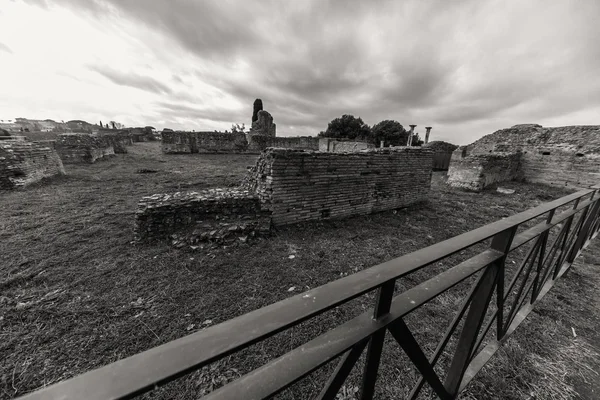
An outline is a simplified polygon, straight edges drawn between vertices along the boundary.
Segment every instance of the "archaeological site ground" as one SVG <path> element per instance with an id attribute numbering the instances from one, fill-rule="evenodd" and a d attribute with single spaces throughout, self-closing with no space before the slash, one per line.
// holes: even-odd
<path id="1" fill-rule="evenodd" d="M 11 399 L 197 332 L 312 289 L 575 192 L 575 184 L 556 184 L 508 179 L 492 182 L 498 175 L 489 160 L 500 157 L 508 166 L 500 172 L 517 174 L 523 163 L 534 159 L 503 147 L 470 152 L 443 142 L 418 149 L 377 150 L 363 143 L 280 138 L 287 150 L 263 150 L 277 141 L 271 114 L 256 111 L 254 139 L 244 141 L 234 135 L 171 132 L 163 142 L 123 142 L 123 138 L 75 143 L 75 138 L 64 139 L 62 146 L 39 146 L 28 160 L 63 152 L 63 163 L 52 168 L 66 173 L 51 173 L 14 188 L 14 170 L 22 177 L 47 168 L 18 157 L 5 143 L 1 149 L 13 157 L 4 163 L 6 190 L 0 191 L 0 399 Z M 594 399 L 599 391 L 600 301 L 597 294 L 600 283 L 600 246 L 596 240 L 589 246 L 460 395 L 462 399 Z M 141 396 L 154 399 L 197 399 L 374 307 L 376 292 L 368 293 Z M 423 350 L 432 353 L 474 281 L 470 277 L 403 318 Z M 391 336 L 386 335 L 374 398 L 405 398 L 421 375 Z M 489 239 L 395 281 L 398 294 L 489 248 Z M 317 397 L 336 364 L 330 363 L 277 394 L 277 399 L 301 399 Z M 534 127 L 545 144 L 533 143 L 536 160 L 547 156 L 567 164 L 595 158 L 593 149 L 582 153 L 574 147 L 548 151 L 542 127 Z M 357 399 L 366 357 L 364 352 L 339 391 L 338 399 Z M 514 273 L 527 248 L 521 248 L 506 260 L 506 274 Z M 452 352 L 442 354 L 435 371 L 448 369 Z M 263 233 L 253 221 L 264 221 L 265 214 L 270 228 Z M 448 185 L 447 164 L 459 187 Z M 432 398 L 431 389 L 425 385 L 420 398 Z M 544 221 L 543 217 L 526 222 L 524 229 Z M 457 338 L 450 338 L 448 349 L 457 347 Z M 560 236 L 553 230 L 547 243 Z M 231 151 L 211 151 L 214 145 Z M 115 140 L 125 151 L 116 151 Z M 497 192 L 498 183 L 506 192 Z"/>

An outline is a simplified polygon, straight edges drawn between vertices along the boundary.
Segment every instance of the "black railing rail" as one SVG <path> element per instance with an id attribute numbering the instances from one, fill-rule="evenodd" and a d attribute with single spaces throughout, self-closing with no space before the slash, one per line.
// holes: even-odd
<path id="1" fill-rule="evenodd" d="M 334 328 L 207 395 L 206 399 L 261 399 L 271 397 L 332 360 L 340 358 L 337 366 L 317 399 L 334 399 L 362 353 L 367 349 L 360 393 L 361 400 L 373 398 L 384 339 L 388 331 L 402 348 L 421 375 L 408 398 L 415 399 L 426 382 L 441 399 L 454 399 L 530 312 L 533 306 L 568 269 L 578 254 L 598 232 L 600 227 L 598 185 L 558 199 L 310 290 L 182 338 L 170 342 L 26 395 L 20 399 L 88 399 L 92 400 L 125 399 L 134 397 L 241 350 L 371 291 L 378 290 L 374 308 Z M 480 274 L 431 357 L 426 356 L 403 320 L 404 316 L 477 273 Z M 488 249 L 395 296 L 394 292 L 396 280 L 488 239 L 492 241 Z M 462 328 L 445 377 L 440 377 L 433 368 L 462 321 Z M 510 252 L 532 241 L 531 246 L 510 282 L 505 282 L 505 261 Z M 495 312 L 484 326 L 494 292 L 496 296 Z M 546 217 L 543 221 L 517 232 L 525 224 L 539 217 Z M 495 334 L 483 348 L 484 339 L 492 327 Z M 550 231 L 554 228 L 560 230 L 549 246 Z"/>

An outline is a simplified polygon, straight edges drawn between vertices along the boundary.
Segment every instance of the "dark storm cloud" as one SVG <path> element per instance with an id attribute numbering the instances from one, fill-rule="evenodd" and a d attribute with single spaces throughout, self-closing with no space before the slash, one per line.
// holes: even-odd
<path id="1" fill-rule="evenodd" d="M 127 73 L 113 69 L 108 66 L 90 66 L 89 69 L 103 76 L 118 85 L 131 87 L 159 94 L 169 94 L 172 92 L 169 87 L 153 78 L 133 73 Z"/>
<path id="2" fill-rule="evenodd" d="M 167 82 L 105 69 L 98 71 L 115 83 L 170 95 L 156 107 L 162 117 L 177 116 L 227 122 L 248 122 L 250 113 L 214 105 L 202 95 L 169 90 L 167 84 L 188 82 L 180 72 L 188 74 L 251 108 L 253 98 L 262 98 L 284 135 L 287 127 L 301 127 L 314 134 L 325 128 L 331 119 L 346 113 L 360 116 L 370 125 L 384 119 L 397 119 L 402 123 L 439 124 L 447 131 L 463 134 L 465 123 L 482 130 L 507 121 L 539 121 L 598 106 L 600 48 L 597 44 L 600 28 L 594 17 L 600 14 L 600 2 L 594 1 L 577 3 L 533 1 L 529 2 L 368 1 L 326 0 L 277 1 L 103 0 L 26 0 L 38 4 L 61 4 L 95 18 L 113 18 L 148 27 L 170 39 L 189 59 L 172 61 L 178 69 Z M 153 51 L 168 56 L 170 50 L 146 44 Z"/>
<path id="3" fill-rule="evenodd" d="M 13 54 L 13 51 L 6 45 L 0 42 L 0 51 L 2 51 L 6 52 L 10 54 Z"/>

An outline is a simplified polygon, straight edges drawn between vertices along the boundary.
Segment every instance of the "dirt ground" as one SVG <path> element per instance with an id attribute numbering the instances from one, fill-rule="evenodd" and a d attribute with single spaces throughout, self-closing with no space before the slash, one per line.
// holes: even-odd
<path id="1" fill-rule="evenodd" d="M 162 155 L 158 143 L 135 143 L 129 153 L 91 165 L 66 165 L 67 175 L 16 192 L 0 193 L 0 399 L 12 398 L 172 340 L 325 283 L 565 195 L 565 189 L 513 182 L 502 186 L 517 190 L 510 196 L 490 190 L 478 194 L 449 189 L 445 184 L 443 173 L 434 173 L 430 202 L 401 210 L 340 221 L 304 224 L 277 230 L 273 237 L 223 248 L 194 251 L 173 249 L 169 244 L 133 245 L 133 216 L 139 198 L 149 194 L 237 185 L 256 156 L 247 155 Z M 512 399 L 597 398 L 599 337 L 596 330 L 600 317 L 599 247 L 595 243 L 567 276 L 562 279 L 461 396 L 470 399 Z M 245 351 L 147 394 L 143 398 L 194 399 L 373 306 L 373 297 L 367 295 L 274 337 Z M 440 334 L 468 288 L 459 286 L 406 320 L 424 349 L 434 349 Z M 417 375 L 394 342 L 386 341 L 376 398 L 398 398 L 406 394 Z M 306 398 L 317 394 L 327 375 L 321 370 L 277 396 L 284 399 Z M 468 256 L 467 252 L 396 285 L 400 291 Z M 360 371 L 352 374 L 344 388 L 345 399 L 353 399 Z M 158 171 L 154 173 L 137 173 L 142 169 Z"/>

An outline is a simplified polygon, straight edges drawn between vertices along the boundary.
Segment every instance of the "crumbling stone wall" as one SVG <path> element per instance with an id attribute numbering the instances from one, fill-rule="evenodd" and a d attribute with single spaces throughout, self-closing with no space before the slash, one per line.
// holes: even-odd
<path id="1" fill-rule="evenodd" d="M 132 137 L 126 134 L 105 134 L 103 137 L 109 144 L 113 146 L 115 154 L 127 154 L 128 152 L 127 146 L 133 146 L 133 141 Z"/>
<path id="2" fill-rule="evenodd" d="M 262 135 L 254 135 L 248 134 L 247 138 L 248 140 L 248 151 L 259 152 L 271 147 L 286 148 L 306 150 L 319 150 L 319 138 L 313 136 L 291 137 L 277 137 Z"/>
<path id="3" fill-rule="evenodd" d="M 107 158 L 115 155 L 115 151 L 113 145 L 104 137 L 98 137 L 82 134 L 75 134 L 73 135 L 59 135 L 54 144 L 55 148 L 64 164 L 81 163 L 93 163 L 98 160 Z"/>
<path id="4" fill-rule="evenodd" d="M 248 148 L 248 144 L 245 134 L 240 132 L 228 133 L 230 132 L 204 132 L 162 131 L 162 151 L 166 154 L 189 153 L 240 153 L 245 152 Z"/>
<path id="5" fill-rule="evenodd" d="M 373 144 L 365 142 L 353 141 L 346 141 L 330 138 L 318 138 L 318 150 L 322 152 L 342 153 L 347 152 L 353 152 L 370 149 L 374 149 L 375 147 Z"/>
<path id="6" fill-rule="evenodd" d="M 399 208 L 427 200 L 431 181 L 431 151 L 415 147 L 381 149 L 350 153 L 331 153 L 275 148 L 269 148 L 258 157 L 256 165 L 250 170 L 239 189 L 214 189 L 202 192 L 162 194 L 142 198 L 138 205 L 135 226 L 135 236 L 137 240 L 148 240 L 170 238 L 180 244 L 187 243 L 193 244 L 199 241 L 221 241 L 233 235 L 244 241 L 248 235 L 268 233 L 271 225 L 283 225 L 299 222 L 340 218 Z"/>
<path id="7" fill-rule="evenodd" d="M 520 167 L 521 159 L 521 152 L 516 152 L 512 153 L 506 152 L 482 153 L 478 154 L 469 154 L 468 148 L 463 147 L 458 149 L 452 154 L 452 158 L 448 172 L 448 178 L 447 182 L 450 186 L 475 191 L 480 191 L 493 184 L 513 180 L 519 180 L 523 178 Z"/>
<path id="8" fill-rule="evenodd" d="M 306 221 L 348 217 L 404 207 L 427 199 L 430 187 L 431 177 L 432 152 L 424 148 L 381 149 L 351 153 L 328 153 L 281 149 L 269 149 L 260 155 L 256 165 L 249 173 L 243 187 L 258 195 L 263 209 L 270 211 L 273 225 L 282 225 Z"/>
<path id="9" fill-rule="evenodd" d="M 0 190 L 8 190 L 26 186 L 39 181 L 44 178 L 66 174 L 60 158 L 56 151 L 51 147 L 44 143 L 32 142 L 21 140 L 4 140 L 0 142 Z"/>
<path id="10" fill-rule="evenodd" d="M 485 136 L 468 146 L 472 154 L 492 153 L 497 151 L 510 152 L 522 151 L 521 170 L 524 179 L 531 182 L 538 182 L 575 188 L 586 187 L 600 183 L 600 126 L 583 126 L 545 127 L 535 124 L 523 124 L 500 130 Z"/>
<path id="11" fill-rule="evenodd" d="M 261 211 L 259 200 L 257 196 L 247 191 L 236 189 L 210 189 L 200 192 L 165 194 L 158 194 L 142 198 L 138 204 L 134 229 L 135 239 L 147 241 L 181 237 L 191 244 L 201 241 L 221 241 L 230 237 L 239 237 L 244 238 L 252 234 L 268 231 L 270 227 L 270 221 L 268 215 Z"/>

